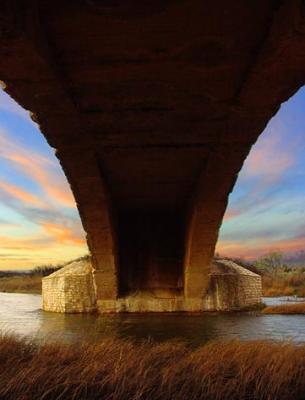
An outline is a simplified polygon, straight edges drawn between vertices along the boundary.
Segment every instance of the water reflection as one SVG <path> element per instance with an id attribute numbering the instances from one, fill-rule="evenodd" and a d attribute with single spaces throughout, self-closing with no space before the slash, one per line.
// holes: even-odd
<path id="1" fill-rule="evenodd" d="M 107 337 L 137 340 L 150 338 L 157 341 L 176 339 L 186 341 L 194 345 L 200 344 L 212 339 L 239 339 L 243 340 L 260 339 L 289 339 L 299 342 L 305 342 L 305 316 L 291 315 L 261 315 L 257 313 L 205 314 L 192 315 L 184 314 L 144 314 L 138 315 L 134 314 L 102 315 L 72 315 L 43 312 L 41 308 L 41 296 L 37 295 L 0 293 L 0 330 L 12 332 L 19 335 L 52 341 L 59 340 L 71 342 L 84 339 L 94 341 Z M 287 301 L 287 298 L 279 298 L 275 299 L 264 299 L 265 303 L 272 304 Z"/>

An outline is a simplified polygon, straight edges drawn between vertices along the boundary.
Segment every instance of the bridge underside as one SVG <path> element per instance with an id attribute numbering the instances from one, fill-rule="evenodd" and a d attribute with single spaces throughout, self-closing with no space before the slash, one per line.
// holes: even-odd
<path id="1" fill-rule="evenodd" d="M 153 291 L 161 296 L 181 296 L 187 303 L 200 304 L 208 286 L 210 266 L 222 218 L 237 175 L 252 145 L 281 104 L 305 82 L 305 30 L 303 1 L 293 0 L 270 0 L 244 1 L 158 0 L 151 2 L 132 0 L 101 1 L 97 0 L 59 1 L 36 1 L 6 0 L 1 4 L 0 27 L 0 79 L 6 84 L 6 89 L 22 106 L 31 111 L 51 146 L 55 148 L 75 197 L 93 258 L 95 283 L 98 303 L 101 309 L 120 298 Z"/>

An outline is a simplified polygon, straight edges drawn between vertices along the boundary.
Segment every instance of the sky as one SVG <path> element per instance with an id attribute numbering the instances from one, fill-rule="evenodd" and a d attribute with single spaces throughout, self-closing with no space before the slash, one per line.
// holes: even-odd
<path id="1" fill-rule="evenodd" d="M 256 143 L 252 148 L 240 172 L 235 186 L 230 196 L 228 205 L 221 228 L 216 251 L 222 255 L 246 258 L 250 260 L 261 256 L 271 251 L 278 250 L 291 256 L 305 248 L 305 90 L 304 86 L 282 106 L 275 117 L 271 119 Z"/>
<path id="2" fill-rule="evenodd" d="M 0 88 L 0 269 L 29 269 L 39 265 L 54 264 L 68 261 L 88 253 L 83 229 L 71 190 L 52 148 L 48 145 L 37 124 L 32 121 L 28 112 L 23 109 Z M 244 164 L 229 200 L 229 204 L 221 228 L 216 250 L 220 255 L 253 259 L 273 250 L 279 250 L 292 255 L 305 248 L 305 88 L 301 88 L 288 102 L 283 104 L 276 116 L 271 120 L 252 149 Z"/>
<path id="3" fill-rule="evenodd" d="M 0 88 L 0 269 L 29 269 L 39 265 L 54 264 L 68 261 L 88 253 L 85 241 L 85 236 L 71 190 L 52 148 L 48 145 L 44 137 L 40 132 L 38 126 L 32 121 L 28 112 L 24 110 L 7 95 L 4 91 Z"/>

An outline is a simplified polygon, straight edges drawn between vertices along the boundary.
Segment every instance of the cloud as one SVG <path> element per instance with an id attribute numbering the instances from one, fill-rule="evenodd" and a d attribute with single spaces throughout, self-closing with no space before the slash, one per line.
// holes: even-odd
<path id="1" fill-rule="evenodd" d="M 50 243 L 50 238 L 43 238 L 39 235 L 35 236 L 17 237 L 0 236 L 1 250 L 5 249 L 6 250 L 15 250 L 20 251 L 29 250 L 33 252 L 39 251 L 43 249 L 47 248 Z"/>
<path id="2" fill-rule="evenodd" d="M 0 182 L 0 192 L 2 191 L 3 192 L 7 195 L 22 202 L 22 203 L 26 203 L 40 207 L 44 207 L 44 203 L 36 196 L 26 191 L 15 185 L 7 183 L 8 182 Z"/>
<path id="3" fill-rule="evenodd" d="M 289 253 L 296 252 L 305 247 L 305 235 L 290 238 L 278 240 L 274 240 L 270 239 L 267 241 L 259 238 L 255 241 L 245 242 L 241 240 L 237 241 L 222 241 L 218 243 L 215 251 L 223 256 L 232 257 L 241 257 L 247 259 L 255 259 L 272 251 L 279 250 L 285 253 Z"/>
<path id="4" fill-rule="evenodd" d="M 42 191 L 47 202 L 53 202 L 69 208 L 75 208 L 75 201 L 68 183 L 63 173 L 60 169 L 59 165 L 54 156 L 54 160 L 37 153 L 32 150 L 27 148 L 11 138 L 4 132 L 0 130 L 0 157 L 8 162 L 12 168 L 16 170 L 22 175 L 26 176 L 36 183 Z"/>
<path id="5" fill-rule="evenodd" d="M 75 230 L 75 226 L 65 226 L 51 222 L 45 222 L 41 224 L 41 231 L 34 235 L 26 235 L 16 237 L 1 235 L 0 240 L 1 246 L 0 253 L 3 257 L 3 249 L 7 255 L 7 250 L 12 255 L 16 256 L 24 253 L 24 251 L 39 252 L 42 250 L 50 250 L 55 246 L 81 247 L 86 251 L 85 240 L 79 231 Z"/>
<path id="6" fill-rule="evenodd" d="M 11 208 L 16 212 L 21 215 L 32 224 L 36 224 L 39 231 L 36 236 L 28 237 L 25 238 L 26 240 L 19 243 L 17 238 L 17 247 L 24 245 L 28 246 L 30 242 L 33 246 L 48 245 L 52 243 L 74 246 L 81 246 L 86 247 L 86 242 L 80 219 L 77 214 L 76 209 L 74 215 L 65 215 L 61 210 L 53 209 L 44 209 L 32 207 L 26 207 L 22 202 L 10 203 Z M 10 237 L 6 240 L 0 241 L 1 248 L 7 244 L 5 243 L 15 243 L 15 237 Z"/>
<path id="7" fill-rule="evenodd" d="M 54 238 L 75 244 L 84 243 L 83 239 L 84 235 L 72 193 L 63 173 L 60 170 L 60 166 L 56 159 L 51 159 L 42 155 L 27 149 L 19 143 L 10 138 L 5 132 L 0 131 L 0 156 L 11 164 L 9 165 L 17 170 L 19 174 L 25 175 L 38 185 L 44 196 L 39 196 L 10 183 L 4 182 L 0 182 L 0 195 L 10 198 L 8 202 L 11 208 L 12 208 L 27 219 L 39 225 L 43 230 Z M 68 226 L 71 227 L 72 231 L 70 234 Z M 68 211 L 64 211 L 67 207 Z"/>
<path id="8" fill-rule="evenodd" d="M 279 130 L 269 127 L 261 136 L 253 147 L 242 168 L 232 194 L 229 200 L 229 205 L 224 216 L 224 222 L 228 221 L 246 214 L 254 210 L 271 207 L 284 184 L 287 173 L 294 167 L 297 161 L 296 151 L 299 141 L 297 136 L 292 140 L 287 140 L 285 129 Z"/>
<path id="9" fill-rule="evenodd" d="M 2 228 L 6 227 L 4 228 L 19 228 L 21 225 L 18 223 L 12 222 L 2 218 L 0 218 L 0 227 Z"/>
<path id="10" fill-rule="evenodd" d="M 300 222 L 304 215 L 303 209 L 300 205 L 304 200 L 304 191 L 300 185 L 304 160 L 303 152 L 305 143 L 303 130 L 304 122 L 304 117 L 300 114 L 298 123 L 289 119 L 283 106 L 280 113 L 271 121 L 254 146 L 245 162 L 229 200 L 229 205 L 226 211 L 220 233 L 217 249 L 221 254 L 233 257 L 255 258 L 273 249 L 278 249 L 288 253 L 294 252 L 305 247 L 305 237 L 304 230 L 299 232 Z"/>
<path id="11" fill-rule="evenodd" d="M 0 111 L 5 123 L 7 118 L 6 130 L 0 127 L 0 164 L 1 169 L 0 192 L 1 213 L 0 218 L 0 267 L 9 269 L 30 267 L 46 261 L 51 262 L 67 261 L 88 252 L 84 233 L 72 192 L 58 161 L 46 142 L 36 139 L 38 126 L 31 121 L 29 113 L 24 110 L 0 89 Z M 16 120 L 8 116 L 7 112 L 18 116 L 17 124 L 10 122 Z M 14 224 L 7 220 L 8 216 L 14 219 Z M 24 143 L 31 143 L 35 144 L 35 149 L 29 145 Z M 17 136 L 23 139 L 18 141 Z M 17 126 L 19 131 L 15 132 Z"/>
<path id="12" fill-rule="evenodd" d="M 53 238 L 57 242 L 63 244 L 67 244 L 75 246 L 80 246 L 78 245 L 84 246 L 85 242 L 84 238 L 78 233 L 80 232 L 75 232 L 74 230 L 64 226 L 61 224 L 57 224 L 49 222 L 44 222 L 46 223 L 42 223 L 42 227 L 47 234 Z"/>
<path id="13" fill-rule="evenodd" d="M 294 155 L 295 151 L 294 144 L 292 145 L 283 147 L 281 137 L 278 132 L 272 131 L 264 135 L 254 147 L 250 153 L 245 163 L 243 174 L 245 178 L 254 177 L 260 177 L 264 182 L 269 184 L 276 182 L 281 178 L 282 174 L 294 165 L 295 161 Z"/>
<path id="14" fill-rule="evenodd" d="M 223 221 L 227 221 L 231 219 L 240 215 L 241 214 L 241 210 L 230 208 L 226 211 L 226 212 L 224 216 Z"/>

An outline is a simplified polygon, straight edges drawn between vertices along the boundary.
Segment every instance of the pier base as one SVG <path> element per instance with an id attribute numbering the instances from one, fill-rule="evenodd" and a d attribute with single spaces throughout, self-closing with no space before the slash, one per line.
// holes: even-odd
<path id="1" fill-rule="evenodd" d="M 136 291 L 114 300 L 95 300 L 95 294 L 92 270 L 90 261 L 82 260 L 70 264 L 43 279 L 42 289 L 43 301 L 43 309 L 47 311 L 74 313 L 83 313 L 95 310 L 101 313 L 140 312 L 189 312 L 241 310 L 245 308 L 249 308 L 261 302 L 262 289 L 260 276 L 228 260 L 213 260 L 208 291 L 202 298 L 186 298 L 181 290 L 171 290 L 157 289 Z"/>

